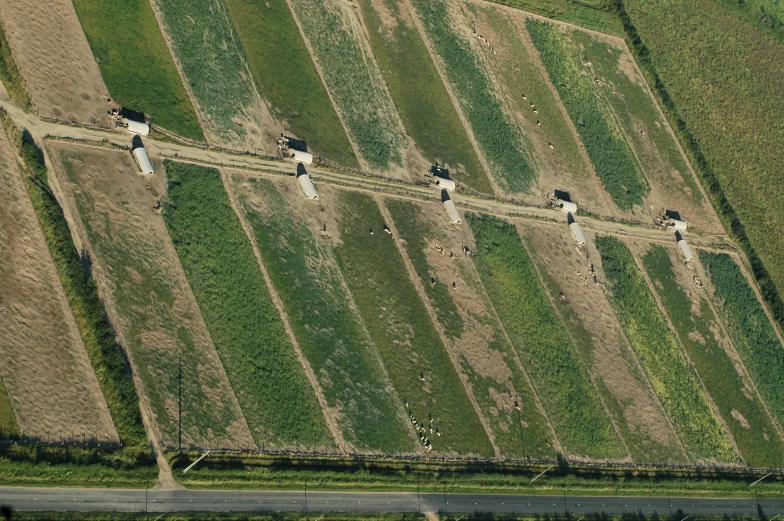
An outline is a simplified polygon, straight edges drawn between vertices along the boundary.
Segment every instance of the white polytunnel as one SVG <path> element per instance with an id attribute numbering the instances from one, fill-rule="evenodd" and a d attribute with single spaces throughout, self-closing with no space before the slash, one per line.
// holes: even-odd
<path id="1" fill-rule="evenodd" d="M 561 210 L 567 213 L 575 213 L 577 212 L 578 208 L 577 204 L 569 201 L 560 201 L 560 205 Z"/>
<path id="2" fill-rule="evenodd" d="M 153 174 L 154 170 L 144 147 L 138 147 L 133 150 L 133 154 L 136 160 L 138 166 L 140 170 L 143 174 Z"/>
<path id="3" fill-rule="evenodd" d="M 674 219 L 670 219 L 668 223 L 670 228 L 680 231 L 684 231 L 686 230 L 688 226 L 686 222 L 679 220 Z"/>
<path id="4" fill-rule="evenodd" d="M 304 173 L 297 176 L 297 180 L 303 192 L 304 196 L 308 199 L 317 200 L 319 197 L 313 184 L 308 174 Z"/>
<path id="5" fill-rule="evenodd" d="M 454 191 L 456 187 L 455 181 L 448 179 L 440 178 L 436 178 L 436 185 L 441 188 L 445 189 L 449 191 Z"/>
<path id="6" fill-rule="evenodd" d="M 573 238 L 577 245 L 581 247 L 586 244 L 586 240 L 584 234 L 579 226 L 576 222 L 572 222 L 569 226 L 570 231 Z"/>
<path id="7" fill-rule="evenodd" d="M 149 126 L 145 123 L 132 120 L 125 118 L 123 120 L 126 126 L 126 130 L 131 133 L 146 136 L 149 134 Z"/>
<path id="8" fill-rule="evenodd" d="M 684 258 L 687 262 L 694 260 L 694 255 L 691 249 L 684 239 L 680 239 L 677 244 Z"/>
<path id="9" fill-rule="evenodd" d="M 290 150 L 290 157 L 296 162 L 309 165 L 313 162 L 313 155 L 307 152 L 296 150 Z"/>
<path id="10" fill-rule="evenodd" d="M 454 202 L 450 199 L 446 199 L 442 203 L 452 223 L 457 224 L 462 224 L 462 219 L 456 207 Z"/>

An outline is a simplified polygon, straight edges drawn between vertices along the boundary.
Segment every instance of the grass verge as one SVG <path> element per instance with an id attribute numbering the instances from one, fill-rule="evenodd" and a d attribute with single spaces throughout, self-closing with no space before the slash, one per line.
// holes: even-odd
<path id="1" fill-rule="evenodd" d="M 456 96 L 491 169 L 491 173 L 506 191 L 521 192 L 528 190 L 535 182 L 537 176 L 530 163 L 530 152 L 524 144 L 520 131 L 505 111 L 475 50 L 467 40 L 458 33 L 444 0 L 412 0 L 413 4 L 423 24 L 435 51 L 443 61 L 445 74 L 451 83 Z"/>
<path id="2" fill-rule="evenodd" d="M 500 319 L 528 372 L 541 401 L 566 452 L 577 456 L 607 459 L 620 459 L 627 456 L 596 393 L 587 371 L 581 362 L 563 325 L 554 310 L 540 282 L 534 265 L 524 248 L 514 225 L 494 217 L 470 213 L 465 215 L 476 240 L 475 264 Z M 522 407 L 533 407 L 532 403 Z"/>
<path id="3" fill-rule="evenodd" d="M 153 123 L 189 138 L 204 142 L 204 136 L 194 109 L 182 83 L 148 0 L 129 0 L 121 2 L 110 0 L 74 0 L 74 7 L 108 89 L 115 102 L 127 108 L 145 113 Z"/>
<path id="4" fill-rule="evenodd" d="M 555 25 L 530 19 L 527 23 L 528 30 L 544 65 L 560 97 L 584 144 L 590 159 L 602 184 L 619 208 L 629 210 L 642 203 L 648 188 L 631 149 L 611 111 L 597 95 L 590 75 L 585 75 L 579 52 L 570 35 L 562 33 Z"/>
<path id="5" fill-rule="evenodd" d="M 477 191 L 492 194 L 493 190 L 482 165 L 476 154 L 435 65 L 412 19 L 407 5 L 389 0 L 382 0 L 383 10 L 375 6 L 372 0 L 360 0 L 360 4 L 374 54 L 408 132 L 426 159 L 446 164 L 455 178 Z M 382 21 L 382 12 L 393 21 Z"/>
<path id="6" fill-rule="evenodd" d="M 492 305 L 484 294 L 481 282 L 471 268 L 470 261 L 456 252 L 456 258 L 449 260 L 455 267 L 457 285 L 469 288 L 450 289 L 447 282 L 441 279 L 450 271 L 431 264 L 425 252 L 434 248 L 427 242 L 439 244 L 448 249 L 455 245 L 442 229 L 428 221 L 420 205 L 404 200 L 390 199 L 385 202 L 395 222 L 397 231 L 404 242 L 406 251 L 436 314 L 460 361 L 461 368 L 471 386 L 471 391 L 492 431 L 496 445 L 504 457 L 554 458 L 556 454 L 547 420 L 534 405 L 515 410 L 514 403 L 535 404 L 535 395 L 517 362 L 513 348 L 507 340 L 500 324 L 493 314 Z M 464 308 L 462 314 L 455 303 L 459 301 Z"/>
<path id="7" fill-rule="evenodd" d="M 271 105 L 273 116 L 283 119 L 297 137 L 307 142 L 309 149 L 347 167 L 358 168 L 359 164 L 340 120 L 337 115 L 316 68 L 285 0 L 269 0 L 264 3 L 253 0 L 225 0 L 234 25 L 242 41 L 253 77 L 263 96 Z"/>
<path id="8" fill-rule="evenodd" d="M 645 268 L 679 338 L 734 438 L 743 457 L 750 466 L 757 467 L 767 466 L 784 467 L 784 446 L 763 406 L 744 380 L 719 339 L 720 326 L 704 293 L 697 292 L 697 306 L 676 279 L 671 257 L 663 246 L 654 245 L 643 258 Z"/>
<path id="9" fill-rule="evenodd" d="M 442 453 L 456 452 L 465 455 L 493 455 L 492 447 L 440 338 L 436 332 L 425 307 L 411 281 L 405 265 L 392 237 L 383 232 L 384 220 L 376 203 L 370 196 L 356 192 L 341 192 L 338 201 L 341 245 L 334 249 L 345 279 L 372 339 L 378 348 L 396 391 L 408 405 L 418 422 L 423 424 L 432 417 L 432 427 L 440 432 L 441 436 L 428 433 L 434 451 Z"/>
<path id="10" fill-rule="evenodd" d="M 18 105 L 27 112 L 32 111 L 32 104 L 28 94 L 24 80 L 17 66 L 6 37 L 4 28 L 0 22 L 0 79 L 5 87 L 12 101 Z"/>
<path id="11" fill-rule="evenodd" d="M 754 292 L 735 261 L 728 254 L 717 254 L 700 251 L 700 260 L 706 269 L 716 292 L 715 296 L 718 300 L 718 310 L 737 349 L 763 398 L 781 427 L 784 423 L 784 349 Z"/>
<path id="12" fill-rule="evenodd" d="M 688 454 L 695 461 L 709 461 L 736 462 L 737 458 L 727 435 L 713 410 L 693 368 L 689 364 L 683 353 L 676 337 L 670 329 L 629 249 L 615 237 L 598 236 L 596 240 L 596 246 L 601 256 L 604 273 L 608 281 L 608 295 L 628 339 L 659 398 L 667 411 Z"/>
<path id="13" fill-rule="evenodd" d="M 168 191 L 169 200 L 164 215 L 168 230 L 207 326 L 250 429 L 259 446 L 271 444 L 278 447 L 315 449 L 334 445 L 312 387 L 306 377 L 268 290 L 248 238 L 232 208 L 217 169 L 166 160 L 165 166 L 169 182 Z"/>
<path id="14" fill-rule="evenodd" d="M 257 244 L 270 276 L 280 296 L 300 346 L 318 377 L 327 402 L 339 416 L 338 422 L 347 442 L 360 450 L 393 453 L 409 452 L 415 448 L 399 398 L 392 391 L 377 351 L 352 303 L 333 253 L 324 237 L 317 237 L 313 231 L 318 225 L 303 211 L 296 211 L 274 182 L 264 179 L 234 177 L 235 190 L 255 235 Z"/>
<path id="15" fill-rule="evenodd" d="M 290 0 L 313 51 L 315 60 L 319 63 L 325 84 L 330 91 L 350 135 L 363 157 L 372 168 L 385 170 L 392 164 L 400 165 L 402 161 L 401 149 L 407 140 L 404 130 L 400 124 L 395 105 L 384 84 L 381 73 L 373 61 L 366 54 L 362 44 L 363 35 L 356 20 L 351 19 L 356 15 L 336 0 Z"/>

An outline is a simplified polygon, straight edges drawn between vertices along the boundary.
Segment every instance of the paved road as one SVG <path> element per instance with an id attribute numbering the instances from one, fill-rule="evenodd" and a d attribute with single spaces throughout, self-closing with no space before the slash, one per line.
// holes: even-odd
<path id="1" fill-rule="evenodd" d="M 246 512 L 250 511 L 313 512 L 469 512 L 480 511 L 502 513 L 563 513 L 566 509 L 575 514 L 602 512 L 613 513 L 636 512 L 664 514 L 681 510 L 686 514 L 740 514 L 753 515 L 761 512 L 771 517 L 784 512 L 784 499 L 761 499 L 758 506 L 754 499 L 711 499 L 683 498 L 526 496 L 496 495 L 421 494 L 411 493 L 316 492 L 292 491 L 155 491 L 104 489 L 59 489 L 0 487 L 0 502 L 20 511 L 151 511 L 155 512 L 194 511 L 225 511 Z"/>

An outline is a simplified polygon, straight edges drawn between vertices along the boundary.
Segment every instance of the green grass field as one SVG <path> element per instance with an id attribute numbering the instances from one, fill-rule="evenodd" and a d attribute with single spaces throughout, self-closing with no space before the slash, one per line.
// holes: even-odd
<path id="1" fill-rule="evenodd" d="M 508 334 L 529 374 L 538 395 L 567 454 L 600 459 L 621 459 L 627 456 L 591 381 L 561 321 L 555 312 L 540 282 L 534 265 L 523 245 L 514 225 L 496 218 L 483 215 L 467 214 L 466 218 L 476 239 L 476 250 L 474 260 L 482 281 Z"/>
<path id="2" fill-rule="evenodd" d="M 752 467 L 784 467 L 784 446 L 771 420 L 755 393 L 750 392 L 748 383 L 738 372 L 733 361 L 716 338 L 720 325 L 704 293 L 698 293 L 699 308 L 695 313 L 693 302 L 675 278 L 671 256 L 665 248 L 657 245 L 651 248 L 643 258 L 644 266 L 681 342 L 702 379 L 707 390 L 728 426 L 745 461 Z M 745 425 L 733 416 L 738 414 L 746 421 Z"/>
<path id="3" fill-rule="evenodd" d="M 629 210 L 641 204 L 648 190 L 648 185 L 643 177 L 638 164 L 611 110 L 597 94 L 593 80 L 583 75 L 584 67 L 581 61 L 581 55 L 571 33 L 565 34 L 552 24 L 529 20 L 527 27 L 543 63 L 565 106 L 567 111 L 579 134 L 597 174 L 605 189 L 620 209 Z"/>
<path id="4" fill-rule="evenodd" d="M 285 0 L 269 0 L 265 2 L 254 0 L 224 0 L 242 42 L 251 72 L 263 98 L 270 103 L 273 117 L 283 120 L 298 138 L 306 141 L 309 149 L 345 166 L 355 168 L 359 166 L 345 131 L 339 119 Z"/>
<path id="5" fill-rule="evenodd" d="M 344 277 L 372 339 L 376 344 L 397 393 L 409 406 L 417 421 L 426 425 L 432 414 L 432 427 L 439 430 L 441 436 L 428 433 L 434 451 L 487 456 L 493 456 L 492 447 L 444 346 L 432 323 L 425 307 L 408 276 L 408 272 L 392 237 L 383 231 L 384 220 L 376 203 L 370 196 L 355 192 L 342 192 L 338 201 L 341 245 L 334 248 Z"/>
<path id="6" fill-rule="evenodd" d="M 530 163 L 530 152 L 524 144 L 520 131 L 505 112 L 493 88 L 479 57 L 469 42 L 456 31 L 444 0 L 413 0 L 412 3 L 425 28 L 432 45 L 444 64 L 446 76 L 452 84 L 453 91 L 461 104 L 462 110 L 491 169 L 491 173 L 506 192 L 525 192 L 534 185 L 537 176 Z"/>
<path id="7" fill-rule="evenodd" d="M 429 247 L 426 241 L 430 240 L 447 246 L 451 241 L 431 222 L 427 222 L 420 205 L 406 201 L 389 199 L 385 203 L 392 215 L 401 238 L 405 243 L 406 254 L 410 259 L 435 312 L 448 337 L 455 343 L 455 350 L 474 347 L 477 341 L 472 334 L 478 330 L 487 338 L 486 356 L 498 355 L 491 363 L 496 374 L 505 374 L 516 394 L 511 398 L 504 394 L 510 389 L 505 382 L 484 374 L 489 368 L 478 359 L 464 353 L 460 355 L 462 369 L 471 385 L 473 394 L 491 428 L 497 446 L 504 457 L 554 458 L 555 451 L 551 444 L 547 420 L 535 406 L 535 394 L 515 360 L 514 350 L 507 340 L 499 322 L 492 313 L 492 306 L 486 297 L 480 281 L 467 259 L 460 255 L 454 262 L 458 267 L 460 279 L 458 284 L 467 284 L 482 301 L 479 308 L 467 310 L 465 321 L 458 308 L 447 282 L 437 279 L 434 287 L 429 279 L 438 271 L 428 261 L 425 251 Z M 514 400 L 526 404 L 520 412 L 512 408 Z M 466 334 L 466 320 L 473 331 Z"/>
<path id="8" fill-rule="evenodd" d="M 410 16 L 409 8 L 403 4 L 390 0 L 383 0 L 385 17 L 391 16 L 395 23 L 382 22 L 381 13 L 371 0 L 360 0 L 360 4 L 372 48 L 407 130 L 426 159 L 446 164 L 454 178 L 478 191 L 492 194 L 493 190 L 482 165 L 473 148 L 455 108 L 424 43 Z"/>
<path id="9" fill-rule="evenodd" d="M 604 272 L 607 279 L 608 295 L 628 339 L 658 396 L 667 411 L 688 454 L 695 461 L 737 462 L 737 458 L 722 425 L 713 410 L 692 366 L 687 361 L 676 337 L 670 329 L 629 249 L 615 237 L 599 236 L 596 240 L 596 246 L 601 256 Z"/>
<path id="10" fill-rule="evenodd" d="M 192 139 L 204 141 L 204 136 L 196 114 L 173 61 L 149 2 L 145 0 L 130 0 L 119 2 L 108 0 L 74 0 L 74 6 L 110 94 L 115 102 L 130 109 L 143 112 L 155 124 Z"/>
<path id="11" fill-rule="evenodd" d="M 660 186 L 674 198 L 685 191 L 690 201 L 699 205 L 705 200 L 694 176 L 690 171 L 675 139 L 667 128 L 668 124 L 655 105 L 646 86 L 635 81 L 624 68 L 632 66 L 624 63 L 626 53 L 588 33 L 575 30 L 572 34 L 576 43 L 583 48 L 584 54 L 590 62 L 594 71 L 602 80 L 597 86 L 603 98 L 609 103 L 632 147 L 639 158 L 641 168 L 652 184 Z M 660 183 L 655 183 L 654 179 L 659 179 Z"/>
<path id="12" fill-rule="evenodd" d="M 268 290 L 248 238 L 231 206 L 219 172 L 215 169 L 170 161 L 165 162 L 169 185 L 169 200 L 164 215 L 169 232 L 212 338 L 252 433 L 259 446 L 296 447 L 314 449 L 334 446 L 314 391 L 306 377 Z"/>
<path id="13" fill-rule="evenodd" d="M 354 307 L 328 241 L 315 235 L 313 229 L 318 226 L 305 212 L 296 210 L 281 192 L 279 186 L 269 180 L 235 177 L 234 182 L 238 197 L 256 237 L 256 241 L 270 276 L 282 300 L 301 348 L 319 378 L 327 403 L 340 414 L 338 422 L 346 440 L 358 449 L 391 453 L 412 452 L 416 447 L 400 399 L 393 391 L 381 363 L 378 352 Z"/>
<path id="14" fill-rule="evenodd" d="M 102 155 L 90 157 L 89 148 L 51 148 L 74 202 L 73 206 L 84 227 L 92 260 L 100 266 L 108 293 L 103 297 L 110 300 L 116 313 L 125 348 L 131 356 L 162 441 L 168 446 L 176 446 L 181 423 L 184 445 L 212 446 L 230 439 L 236 426 L 244 421 L 231 394 L 219 392 L 226 387 L 221 368 L 206 367 L 204 362 L 214 356 L 214 349 L 203 328 L 196 326 L 200 321 L 198 307 L 186 296 L 191 292 L 179 271 L 179 263 L 165 234 L 161 237 L 151 223 L 139 217 L 138 200 L 131 192 L 139 187 L 129 184 L 104 182 L 101 169 L 119 168 L 121 175 L 134 175 L 135 168 L 127 157 L 128 166 L 116 163 L 126 152 L 116 151 L 113 156 Z M 182 415 L 178 413 L 177 401 L 180 389 L 179 372 L 181 367 Z M 107 200 L 117 202 L 110 211 L 96 205 Z"/>
<path id="15" fill-rule="evenodd" d="M 701 251 L 699 257 L 709 275 L 716 292 L 717 306 L 728 332 L 754 381 L 759 391 L 779 425 L 784 425 L 784 374 L 781 369 L 784 365 L 784 349 L 754 292 L 738 266 L 728 254 L 717 254 Z"/>
<path id="16" fill-rule="evenodd" d="M 497 3 L 538 14 L 545 17 L 574 24 L 596 31 L 617 36 L 623 37 L 624 33 L 623 26 L 611 8 L 597 9 L 583 5 L 579 1 L 569 0 L 490 0 Z M 609 4 L 603 0 L 599 0 L 600 3 Z"/>
<path id="17" fill-rule="evenodd" d="M 259 126 L 261 113 L 260 104 L 253 83 L 248 77 L 247 59 L 241 43 L 222 0 L 166 0 L 157 3 L 163 23 L 186 80 L 192 92 L 209 133 L 225 144 L 237 148 L 248 143 L 255 145 L 262 136 L 249 136 L 248 125 Z"/>
<path id="18" fill-rule="evenodd" d="M 624 0 L 630 38 L 640 37 L 633 42 L 639 62 L 646 72 L 679 136 L 701 178 L 702 182 L 725 226 L 750 258 L 752 271 L 779 324 L 784 324 L 784 262 L 784 237 L 780 232 L 784 224 L 784 191 L 778 174 L 781 162 L 778 154 L 770 152 L 784 149 L 784 134 L 778 130 L 784 117 L 784 48 L 781 39 L 712 0 L 697 0 L 684 4 L 675 0 L 651 2 Z M 698 24 L 684 23 L 684 20 L 699 20 Z M 762 0 L 749 3 L 761 5 Z"/>
<path id="19" fill-rule="evenodd" d="M 364 37 L 351 17 L 355 15 L 346 11 L 337 0 L 291 0 L 292 5 L 318 62 L 326 84 L 342 116 L 350 136 L 371 168 L 385 170 L 391 165 L 402 165 L 402 149 L 406 144 L 407 138 L 400 122 L 394 102 L 386 89 L 379 70 L 366 54 L 361 42 Z"/>
<path id="20" fill-rule="evenodd" d="M 5 387 L 1 378 L 0 380 L 0 438 L 11 436 L 18 434 L 18 428 L 16 421 L 15 414 L 12 407 Z"/>

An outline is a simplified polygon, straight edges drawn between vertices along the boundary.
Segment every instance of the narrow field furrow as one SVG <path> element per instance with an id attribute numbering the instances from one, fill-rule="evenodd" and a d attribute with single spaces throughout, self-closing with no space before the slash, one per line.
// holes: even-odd
<path id="1" fill-rule="evenodd" d="M 737 457 L 720 421 L 714 412 L 694 369 L 686 359 L 677 338 L 670 329 L 629 249 L 615 237 L 599 236 L 596 240 L 596 246 L 601 256 L 602 267 L 608 282 L 608 293 L 618 318 L 624 329 L 627 337 L 655 390 L 673 422 L 687 453 L 693 461 L 737 462 Z"/>
<path id="2" fill-rule="evenodd" d="M 613 428 L 609 418 L 598 397 L 586 369 L 580 360 L 564 327 L 554 310 L 540 282 L 532 261 L 524 248 L 514 225 L 496 218 L 484 215 L 468 214 L 467 219 L 476 240 L 475 265 L 501 321 L 530 376 L 537 393 L 566 451 L 569 456 L 609 459 L 627 458 L 627 453 Z M 527 408 L 533 404 L 522 404 Z"/>
<path id="3" fill-rule="evenodd" d="M 407 130 L 426 159 L 445 164 L 453 177 L 478 191 L 492 194 L 493 190 L 482 165 L 476 154 L 415 23 L 414 15 L 407 1 L 400 2 L 389 0 L 361 0 L 360 4 L 370 43 L 377 61 Z"/>
<path id="4" fill-rule="evenodd" d="M 728 254 L 717 254 L 701 251 L 700 260 L 708 273 L 715 292 L 719 312 L 738 351 L 779 426 L 784 425 L 784 357 L 784 348 L 751 286 L 734 260 Z"/>
<path id="5" fill-rule="evenodd" d="M 203 140 L 204 135 L 194 109 L 174 63 L 150 4 L 149 0 L 129 0 L 121 2 L 110 0 L 74 0 L 73 4 L 109 92 L 115 103 L 131 110 L 143 112 L 153 123 L 192 139 Z"/>
<path id="6" fill-rule="evenodd" d="M 168 160 L 165 164 L 169 183 L 168 190 L 169 202 L 163 215 L 174 245 L 214 343 L 254 438 L 259 446 L 317 449 L 334 446 L 313 388 L 308 381 L 299 362 L 266 286 L 250 243 L 234 211 L 217 170 Z"/>
<path id="7" fill-rule="evenodd" d="M 446 76 L 451 83 L 456 96 L 495 178 L 504 190 L 510 192 L 525 192 L 531 188 L 536 179 L 536 174 L 531 165 L 531 153 L 524 144 L 520 131 L 510 117 L 505 112 L 502 104 L 474 48 L 457 24 L 456 17 L 445 0 L 411 0 L 424 26 L 430 42 L 444 66 Z"/>
<path id="8" fill-rule="evenodd" d="M 142 177 L 128 152 L 57 144 L 51 147 L 68 195 L 84 233 L 83 239 L 89 248 L 94 274 L 101 288 L 107 308 L 111 310 L 115 326 L 139 379 L 159 440 L 166 446 L 188 445 L 210 448 L 246 448 L 254 444 L 166 230 L 164 219 L 153 210 L 165 188 L 159 176 Z"/>
<path id="9" fill-rule="evenodd" d="M 619 208 L 629 210 L 641 204 L 649 189 L 634 155 L 615 117 L 596 91 L 595 80 L 586 67 L 583 56 L 571 32 L 551 24 L 531 19 L 527 23 L 528 30 L 544 65 L 564 105 L 584 144 L 595 170 L 605 189 Z"/>
<path id="10" fill-rule="evenodd" d="M 282 185 L 262 178 L 249 178 L 236 174 L 231 177 L 241 205 L 254 232 L 259 250 L 272 280 L 282 300 L 298 341 L 318 378 L 330 409 L 329 413 L 335 416 L 346 441 L 358 450 L 391 453 L 414 452 L 417 447 L 400 401 L 394 392 L 380 360 L 377 348 L 370 338 L 352 301 L 330 246 L 329 232 L 320 231 L 319 215 L 324 209 L 325 190 L 321 192 L 321 202 L 302 202 L 302 197 L 292 179 Z"/>
<path id="11" fill-rule="evenodd" d="M 356 302 L 363 320 L 380 353 L 397 393 L 408 405 L 407 409 L 426 430 L 425 436 L 429 438 L 434 452 L 442 454 L 452 454 L 493 456 L 492 447 L 440 338 L 435 330 L 425 307 L 408 276 L 407 269 L 392 237 L 383 231 L 384 221 L 378 206 L 370 196 L 354 192 L 341 192 L 337 203 L 341 243 L 334 248 L 346 282 Z"/>
<path id="12" fill-rule="evenodd" d="M 223 0 L 165 0 L 153 3 L 161 15 L 162 25 L 184 77 L 196 102 L 196 107 L 202 114 L 202 120 L 209 137 L 225 146 L 253 151 L 260 146 L 265 135 L 265 129 L 261 124 L 272 125 L 267 109 L 262 105 L 249 74 L 245 53 Z M 268 142 L 277 137 L 274 128 L 268 128 Z"/>
<path id="13" fill-rule="evenodd" d="M 243 45 L 252 76 L 264 100 L 270 104 L 273 117 L 281 122 L 287 132 L 306 142 L 309 150 L 322 155 L 342 165 L 354 168 L 359 166 L 350 142 L 334 108 L 287 4 L 286 0 L 268 0 L 262 3 L 256 0 L 224 0 Z"/>
<path id="14" fill-rule="evenodd" d="M 707 294 L 692 285 L 688 291 L 684 285 L 690 283 L 689 272 L 673 264 L 673 256 L 680 253 L 659 246 L 652 246 L 643 258 L 645 268 L 679 338 L 735 440 L 742 456 L 751 467 L 784 466 L 784 445 L 755 391 L 753 385 L 748 379 L 729 339 L 725 336 L 709 302 Z"/>
<path id="15" fill-rule="evenodd" d="M 407 146 L 407 138 L 394 103 L 385 86 L 379 69 L 365 50 L 359 20 L 349 7 L 338 0 L 290 0 L 296 15 L 308 40 L 327 86 L 348 130 L 349 135 L 371 168 L 385 170 L 394 165 L 402 165 L 402 149 Z"/>
<path id="16" fill-rule="evenodd" d="M 509 343 L 469 259 L 461 247 L 471 241 L 470 234 L 464 228 L 448 226 L 434 206 L 389 199 L 385 203 L 393 217 L 401 240 L 448 340 L 448 347 L 460 361 L 460 368 L 470 385 L 472 393 L 491 429 L 495 442 L 503 456 L 546 458 L 553 458 L 556 452 L 547 419 L 536 406 L 536 398 L 513 349 Z"/>

